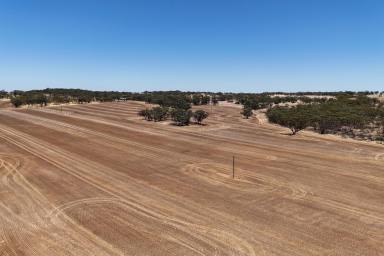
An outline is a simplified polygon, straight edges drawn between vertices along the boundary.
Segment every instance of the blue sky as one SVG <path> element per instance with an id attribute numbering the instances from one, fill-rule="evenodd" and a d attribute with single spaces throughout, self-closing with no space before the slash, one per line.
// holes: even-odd
<path id="1" fill-rule="evenodd" d="M 65 87 L 101 90 L 118 90 L 133 91 L 178 89 L 183 90 L 252 92 L 275 91 L 384 90 L 384 1 L 374 0 L 231 0 L 140 0 L 135 1 L 99 0 L 0 0 L 0 89 L 30 89 L 52 87 Z"/>

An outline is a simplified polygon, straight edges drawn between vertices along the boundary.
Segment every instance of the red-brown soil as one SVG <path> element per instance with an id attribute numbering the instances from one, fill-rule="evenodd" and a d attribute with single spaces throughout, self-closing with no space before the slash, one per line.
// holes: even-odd
<path id="1" fill-rule="evenodd" d="M 238 255 L 384 255 L 384 146 L 340 139 L 305 132 L 291 137 L 286 129 L 260 122 L 256 118 L 242 119 L 238 108 L 225 106 L 202 107 L 211 113 L 204 126 L 177 127 L 166 123 L 147 122 L 137 116 L 138 110 L 145 107 L 141 102 L 120 102 L 34 109 L 0 110 L 0 255 Z M 235 156 L 235 179 L 232 179 L 232 156 Z"/>

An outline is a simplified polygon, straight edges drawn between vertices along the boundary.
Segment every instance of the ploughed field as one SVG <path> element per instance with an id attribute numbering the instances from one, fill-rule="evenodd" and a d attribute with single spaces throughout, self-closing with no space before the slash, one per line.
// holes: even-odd
<path id="1" fill-rule="evenodd" d="M 45 108 L 41 109 L 0 110 L 0 255 L 244 255 L 384 255 L 384 146 L 318 135 L 306 132 L 291 137 L 288 130 L 252 119 L 242 119 L 237 108 L 226 106 L 201 107 L 212 113 L 204 126 L 175 127 L 166 122 L 158 123 L 143 121 L 136 113 L 145 107 L 141 102 L 122 102 Z M 232 179 L 232 159 L 235 155 L 235 179 Z"/>

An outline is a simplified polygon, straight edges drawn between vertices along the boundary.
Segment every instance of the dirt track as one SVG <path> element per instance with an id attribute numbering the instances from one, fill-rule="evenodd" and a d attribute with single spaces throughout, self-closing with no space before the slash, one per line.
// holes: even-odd
<path id="1" fill-rule="evenodd" d="M 0 255 L 221 255 L 384 255 L 384 146 L 339 139 L 329 136 L 321 136 L 305 132 L 295 136 L 288 136 L 285 129 L 264 123 L 259 125 L 257 119 L 244 120 L 240 117 L 239 109 L 226 106 L 215 106 L 205 126 L 176 127 L 168 124 L 142 121 L 136 114 L 144 105 L 137 102 L 69 106 L 44 109 L 0 110 Z M 236 179 L 232 179 L 232 155 L 236 156 Z"/>

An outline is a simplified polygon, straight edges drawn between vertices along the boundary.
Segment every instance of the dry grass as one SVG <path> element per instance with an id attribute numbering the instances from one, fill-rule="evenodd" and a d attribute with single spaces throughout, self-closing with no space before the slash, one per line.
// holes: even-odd
<path id="1" fill-rule="evenodd" d="M 8 108 L 12 107 L 12 105 L 9 99 L 0 99 L 0 109 L 4 108 Z"/>

